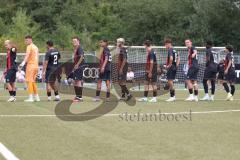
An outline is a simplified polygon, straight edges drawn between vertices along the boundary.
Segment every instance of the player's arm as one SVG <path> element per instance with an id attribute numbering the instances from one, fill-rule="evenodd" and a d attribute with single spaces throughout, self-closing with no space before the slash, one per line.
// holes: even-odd
<path id="1" fill-rule="evenodd" d="M 42 76 L 44 80 L 45 78 L 46 70 L 48 65 L 49 59 L 49 55 L 50 54 L 46 53 L 45 58 L 43 65 L 43 69 Z"/>
<path id="2" fill-rule="evenodd" d="M 192 58 L 196 57 L 197 55 L 197 50 L 195 48 L 193 51 Z"/>
<path id="3" fill-rule="evenodd" d="M 179 53 L 178 53 L 176 65 L 177 65 L 177 68 L 180 64 L 180 60 L 181 62 L 180 57 Z"/>
<path id="4" fill-rule="evenodd" d="M 232 63 L 232 59 L 229 59 L 229 62 L 225 70 L 225 74 L 227 74 L 229 70 L 230 66 L 231 68 Z"/>
<path id="5" fill-rule="evenodd" d="M 171 55 L 170 57 L 168 66 L 165 68 L 169 69 L 172 65 L 173 61 L 173 56 Z"/>
<path id="6" fill-rule="evenodd" d="M 103 73 L 107 64 L 108 60 L 108 59 L 109 58 L 106 54 L 105 59 L 102 66 L 101 71 Z"/>
<path id="7" fill-rule="evenodd" d="M 84 55 L 83 50 L 79 50 L 78 52 L 80 53 L 80 58 L 76 65 L 74 66 L 74 70 L 75 69 L 79 68 L 79 65 L 83 62 L 84 58 Z"/>
<path id="8" fill-rule="evenodd" d="M 20 67 L 20 69 L 26 64 L 28 60 L 31 53 L 31 51 L 29 47 L 28 46 L 26 53 L 26 54 L 23 61 L 22 62 L 19 67 Z"/>

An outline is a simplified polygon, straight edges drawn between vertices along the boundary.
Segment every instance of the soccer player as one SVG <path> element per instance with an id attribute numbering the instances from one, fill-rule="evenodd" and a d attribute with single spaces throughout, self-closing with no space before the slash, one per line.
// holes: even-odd
<path id="1" fill-rule="evenodd" d="M 60 97 L 58 92 L 58 88 L 56 84 L 56 80 L 57 80 L 60 74 L 59 69 L 59 60 L 61 56 L 60 57 L 60 53 L 56 48 L 55 50 L 54 45 L 52 41 L 48 41 L 46 42 L 48 51 L 47 51 L 45 55 L 45 59 L 43 67 L 43 71 L 42 76 L 45 81 L 47 86 L 46 90 L 47 90 L 48 101 L 51 101 L 51 90 L 53 90 L 55 95 L 55 100 L 53 101 L 60 101 Z"/>
<path id="2" fill-rule="evenodd" d="M 213 44 L 211 41 L 207 41 L 206 44 L 206 66 L 204 74 L 203 83 L 205 95 L 201 100 L 204 101 L 214 101 L 215 88 L 216 80 L 216 75 L 218 70 L 217 57 L 216 51 L 215 53 L 212 48 Z M 208 81 L 212 82 L 211 83 L 211 97 L 209 96 L 208 91 Z"/>
<path id="3" fill-rule="evenodd" d="M 119 84 L 121 88 L 122 92 L 122 98 L 121 96 L 120 100 L 124 100 L 129 101 L 132 97 L 132 96 L 129 92 L 129 91 L 126 86 L 126 79 L 128 67 L 127 60 L 127 51 L 124 47 L 125 40 L 122 38 L 118 38 L 117 40 L 118 62 L 117 66 L 118 72 L 118 76 Z M 127 95 L 127 99 L 126 97 Z"/>
<path id="4" fill-rule="evenodd" d="M 7 66 L 5 76 L 6 81 L 6 85 L 10 95 L 10 99 L 9 97 L 8 102 L 15 102 L 16 100 L 16 89 L 15 84 L 17 68 L 16 59 L 17 51 L 16 46 L 15 48 L 13 44 L 10 40 L 6 40 L 4 44 L 7 50 Z"/>
<path id="5" fill-rule="evenodd" d="M 235 93 L 235 84 L 234 84 L 236 79 L 235 70 L 234 58 L 233 53 L 233 47 L 231 45 L 227 45 L 225 49 L 226 56 L 224 62 L 224 79 L 223 84 L 224 88 L 228 95 L 227 96 L 226 100 L 228 101 L 232 101 L 234 100 L 233 97 Z M 228 85 L 228 84 L 229 82 L 231 90 L 231 92 Z"/>
<path id="6" fill-rule="evenodd" d="M 179 55 L 176 50 L 173 49 L 172 40 L 170 39 L 166 39 L 164 43 L 168 53 L 167 61 L 167 65 L 166 63 L 165 67 L 167 70 L 167 76 L 168 84 L 170 91 L 170 97 L 167 101 L 166 99 L 167 102 L 172 102 L 176 100 L 175 93 L 174 85 L 174 81 L 176 76 L 178 65 L 179 67 L 180 59 Z"/>
<path id="7" fill-rule="evenodd" d="M 197 77 L 199 70 L 197 54 L 197 52 L 196 48 L 192 45 L 192 41 L 190 39 L 186 39 L 188 40 L 185 40 L 185 44 L 188 49 L 188 65 L 189 67 L 187 75 L 187 81 L 188 89 L 190 94 L 186 101 L 198 101 L 198 90 Z M 194 95 L 193 93 L 194 91 Z"/>
<path id="8" fill-rule="evenodd" d="M 73 101 L 74 102 L 79 102 L 83 101 L 82 95 L 83 93 L 83 74 L 85 61 L 84 56 L 84 52 L 80 44 L 80 38 L 78 37 L 74 37 L 72 38 L 72 42 L 74 49 L 74 64 L 73 73 L 74 87 L 76 96 L 75 97 Z"/>
<path id="9" fill-rule="evenodd" d="M 21 69 L 26 63 L 26 79 L 28 90 L 29 98 L 24 101 L 26 102 L 32 102 L 36 101 L 39 102 L 40 100 L 40 96 L 39 98 L 38 91 L 36 81 L 37 76 L 38 72 L 39 58 L 39 51 L 37 46 L 33 43 L 32 36 L 29 35 L 25 37 L 25 43 L 27 46 L 26 53 L 25 57 L 23 61 L 20 65 L 19 68 Z"/>
<path id="10" fill-rule="evenodd" d="M 157 78 L 157 60 L 155 51 L 152 48 L 151 41 L 147 40 L 144 43 L 144 45 L 146 49 L 147 57 L 146 70 L 146 74 L 144 90 L 144 97 L 138 100 L 138 101 L 143 102 L 147 102 L 156 103 L 157 101 L 157 84 L 156 86 Z M 150 85 L 152 86 L 153 92 L 153 98 L 148 101 L 148 96 Z"/>
<path id="11" fill-rule="evenodd" d="M 103 80 L 104 82 L 105 80 L 107 89 L 106 96 L 106 101 L 109 102 L 110 100 L 110 87 L 111 69 L 111 65 L 112 59 L 110 51 L 108 47 L 108 40 L 104 39 L 103 38 L 100 42 L 100 46 L 102 50 L 100 58 L 100 72 L 98 81 L 97 86 L 96 97 L 94 99 L 95 103 L 96 102 L 100 101 L 100 95 L 102 83 Z"/>

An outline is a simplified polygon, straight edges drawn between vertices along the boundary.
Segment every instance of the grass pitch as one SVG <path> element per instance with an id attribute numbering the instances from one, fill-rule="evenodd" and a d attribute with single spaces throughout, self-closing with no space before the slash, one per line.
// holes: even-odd
<path id="1" fill-rule="evenodd" d="M 238 160 L 240 156 L 240 124 L 240 95 L 238 91 L 233 102 L 228 102 L 224 101 L 226 94 L 222 91 L 217 91 L 216 102 L 185 102 L 181 100 L 187 97 L 187 91 L 176 91 L 179 100 L 173 103 L 164 102 L 168 95 L 159 97 L 157 104 L 141 103 L 137 103 L 136 106 L 128 106 L 125 102 L 120 102 L 114 110 L 104 116 L 88 121 L 64 121 L 55 116 L 55 111 L 56 102 L 47 102 L 47 97 L 42 97 L 42 101 L 37 103 L 23 103 L 27 92 L 21 91 L 17 94 L 24 97 L 17 97 L 17 103 L 6 103 L 7 92 L 2 92 L 0 99 L 0 142 L 4 145 L 21 160 L 105 160 L 200 160 Z M 144 118 L 145 113 L 159 113 L 159 111 L 168 115 L 183 115 L 192 112 L 191 119 L 186 118 L 179 121 L 173 120 L 169 120 L 157 121 Z M 82 113 L 95 108 L 99 103 L 91 102 L 91 98 L 85 97 L 85 101 L 81 103 L 72 104 L 71 108 L 71 112 L 76 113 Z M 72 99 L 71 95 L 62 95 L 62 99 Z M 135 116 L 139 113 L 142 117 L 139 118 Z M 46 95 L 43 90 L 41 96 Z M 131 121 L 130 116 L 133 116 Z"/>

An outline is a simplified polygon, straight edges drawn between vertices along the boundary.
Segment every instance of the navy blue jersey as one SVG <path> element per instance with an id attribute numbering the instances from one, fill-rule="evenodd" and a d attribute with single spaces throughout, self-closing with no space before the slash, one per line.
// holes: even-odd
<path id="1" fill-rule="evenodd" d="M 177 51 L 172 48 L 168 49 L 167 65 L 171 64 L 170 63 L 170 58 L 173 57 L 172 65 L 176 66 L 177 65 L 177 61 L 179 57 L 178 53 L 177 52 Z"/>
<path id="2" fill-rule="evenodd" d="M 107 63 L 105 67 L 106 72 L 107 71 L 110 71 L 111 69 L 111 65 L 112 59 L 110 51 L 108 47 L 104 47 L 106 48 L 103 48 L 103 50 L 101 54 L 100 61 L 100 67 L 101 69 L 104 63 L 106 58 L 107 58 Z"/>
<path id="3" fill-rule="evenodd" d="M 147 57 L 146 70 L 149 71 L 150 69 L 151 61 L 153 61 L 153 66 L 154 68 L 157 64 L 157 60 L 155 51 L 152 49 L 151 50 L 148 54 L 147 52 Z"/>
<path id="4" fill-rule="evenodd" d="M 235 68 L 234 59 L 233 53 L 228 53 L 226 56 L 224 61 L 225 65 L 225 70 L 227 68 L 231 60 L 231 65 L 229 69 Z"/>
<path id="5" fill-rule="evenodd" d="M 123 47 L 121 47 L 119 51 L 118 58 L 118 70 L 122 65 L 124 60 L 127 60 L 127 49 L 126 49 Z"/>
<path id="6" fill-rule="evenodd" d="M 13 69 L 17 69 L 17 65 L 16 60 L 17 53 L 16 48 L 11 48 L 11 49 L 7 51 L 7 70 Z"/>
<path id="7" fill-rule="evenodd" d="M 188 62 L 189 68 L 192 67 L 198 68 L 198 59 L 196 54 L 194 57 L 191 56 L 195 53 L 193 52 L 197 50 L 196 49 L 193 45 L 191 48 L 188 48 Z"/>
<path id="8" fill-rule="evenodd" d="M 217 62 L 217 53 L 212 50 L 214 49 L 210 48 L 206 50 L 206 67 L 210 66 L 212 64 L 216 64 Z"/>
<path id="9" fill-rule="evenodd" d="M 59 65 L 59 59 L 61 58 L 60 53 L 57 49 L 50 49 L 50 51 L 49 49 L 45 55 L 45 61 L 48 61 L 47 70 L 54 69 L 52 68 L 57 68 Z"/>
<path id="10" fill-rule="evenodd" d="M 82 55 L 83 57 L 83 61 L 82 61 L 80 65 L 79 63 L 79 67 L 81 67 L 85 62 L 84 57 L 84 53 L 83 49 L 79 46 L 76 50 L 75 48 L 74 55 L 74 65 L 76 65 L 79 61 Z"/>

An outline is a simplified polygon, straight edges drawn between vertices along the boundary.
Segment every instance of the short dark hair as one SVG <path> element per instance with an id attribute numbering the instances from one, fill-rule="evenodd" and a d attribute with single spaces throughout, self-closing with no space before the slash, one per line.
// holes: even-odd
<path id="1" fill-rule="evenodd" d="M 108 43 L 108 40 L 105 38 L 101 38 L 101 41 Z"/>
<path id="2" fill-rule="evenodd" d="M 80 38 L 78 36 L 74 36 L 74 37 L 71 38 L 73 39 L 77 39 L 80 43 Z"/>
<path id="3" fill-rule="evenodd" d="M 233 46 L 232 45 L 228 45 L 225 47 L 229 52 L 233 52 Z"/>
<path id="4" fill-rule="evenodd" d="M 209 40 L 210 41 L 206 41 L 206 45 L 211 46 L 213 46 L 213 42 Z"/>
<path id="5" fill-rule="evenodd" d="M 171 44 L 172 44 L 172 40 L 168 38 L 164 40 L 164 44 L 170 43 Z"/>
<path id="6" fill-rule="evenodd" d="M 25 39 L 32 39 L 32 36 L 31 35 L 27 35 L 26 34 Z"/>
<path id="7" fill-rule="evenodd" d="M 54 45 L 53 41 L 49 40 L 45 43 L 50 47 L 53 47 Z"/>
<path id="8" fill-rule="evenodd" d="M 150 40 L 146 40 L 144 43 L 144 46 L 145 44 L 148 48 L 149 47 L 153 44 L 152 43 Z"/>

